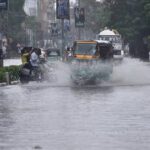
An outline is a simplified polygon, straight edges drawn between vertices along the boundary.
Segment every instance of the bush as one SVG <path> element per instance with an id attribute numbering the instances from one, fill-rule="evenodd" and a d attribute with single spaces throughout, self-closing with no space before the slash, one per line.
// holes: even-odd
<path id="1" fill-rule="evenodd" d="M 19 71 L 21 66 L 12 65 L 14 66 L 2 67 L 0 69 L 0 83 L 5 82 L 6 82 L 6 80 L 5 76 L 6 72 L 8 72 L 10 76 L 10 80 L 12 81 L 19 80 Z"/>
<path id="2" fill-rule="evenodd" d="M 7 81 L 6 80 L 5 77 L 5 73 L 0 71 L 0 83 L 3 82 Z"/>

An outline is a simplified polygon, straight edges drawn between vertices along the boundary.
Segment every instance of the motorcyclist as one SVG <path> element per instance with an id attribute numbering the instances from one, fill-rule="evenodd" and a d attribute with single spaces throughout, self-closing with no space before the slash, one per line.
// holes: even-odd
<path id="1" fill-rule="evenodd" d="M 32 71 L 35 70 L 36 70 L 36 71 L 40 69 L 39 67 L 40 61 L 40 57 L 39 57 L 41 54 L 41 50 L 38 48 L 33 48 L 33 49 L 30 55 L 30 66 L 31 64 L 30 68 L 31 66 L 30 71 L 32 75 Z"/>
<path id="2" fill-rule="evenodd" d="M 29 63 L 30 57 L 30 52 L 32 49 L 32 47 L 24 47 L 22 51 L 21 52 L 21 56 L 22 64 L 25 65 Z"/>
<path id="3" fill-rule="evenodd" d="M 38 48 L 31 48 L 29 52 L 28 50 L 28 53 L 29 57 L 25 57 L 25 54 L 24 57 L 23 65 L 20 71 L 20 81 L 22 82 L 26 82 L 39 79 L 41 80 L 42 78 L 42 71 L 41 71 L 39 66 L 40 62 L 39 55 L 41 54 L 41 50 Z M 24 53 L 26 54 L 26 49 Z"/>
<path id="4" fill-rule="evenodd" d="M 32 67 L 38 67 L 39 65 L 40 60 L 39 57 L 41 53 L 40 54 L 39 49 L 35 48 L 34 48 L 31 53 L 30 58 L 30 62 Z"/>

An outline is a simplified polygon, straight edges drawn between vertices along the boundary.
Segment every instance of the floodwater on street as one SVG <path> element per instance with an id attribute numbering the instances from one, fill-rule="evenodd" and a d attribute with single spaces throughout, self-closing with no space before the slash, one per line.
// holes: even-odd
<path id="1" fill-rule="evenodd" d="M 0 150 L 31 150 L 35 149 L 50 150 L 150 150 L 150 65 L 148 62 L 144 62 L 134 59 L 126 58 L 122 63 L 115 66 L 110 81 L 94 86 L 75 86 L 70 83 L 69 78 L 69 72 L 66 68 L 62 66 L 62 70 L 58 71 L 58 76 L 61 79 L 56 83 L 49 83 L 45 82 L 41 83 L 35 83 L 35 82 L 23 85 L 19 84 L 10 86 L 0 87 Z"/>

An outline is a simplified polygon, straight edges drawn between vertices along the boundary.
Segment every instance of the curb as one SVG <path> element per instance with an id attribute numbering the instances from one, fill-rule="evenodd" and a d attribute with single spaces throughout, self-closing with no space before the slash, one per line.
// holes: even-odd
<path id="1" fill-rule="evenodd" d="M 16 85 L 20 83 L 20 81 L 11 81 L 11 84 L 7 84 L 6 82 L 0 83 L 0 87 L 11 85 Z"/>

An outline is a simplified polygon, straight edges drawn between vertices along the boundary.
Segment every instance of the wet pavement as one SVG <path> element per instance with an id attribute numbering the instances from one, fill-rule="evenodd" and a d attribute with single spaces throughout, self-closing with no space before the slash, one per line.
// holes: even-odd
<path id="1" fill-rule="evenodd" d="M 67 81 L 68 75 L 65 74 L 67 69 L 62 70 L 61 79 L 57 84 L 44 82 L 45 83 L 31 83 L 23 85 L 20 84 L 11 86 L 0 87 L 0 150 L 31 150 L 35 149 L 50 150 L 150 150 L 150 76 L 149 78 L 150 71 L 150 67 L 149 63 L 141 62 L 139 60 L 125 59 L 122 64 L 114 67 L 114 72 L 110 81 L 94 86 L 87 86 L 81 87 L 72 85 L 71 83 Z"/>

